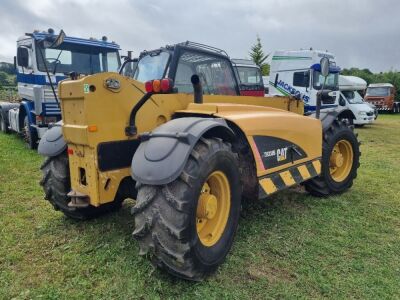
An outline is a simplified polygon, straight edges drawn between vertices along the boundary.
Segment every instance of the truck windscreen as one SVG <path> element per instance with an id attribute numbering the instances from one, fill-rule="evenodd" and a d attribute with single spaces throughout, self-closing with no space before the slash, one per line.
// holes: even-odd
<path id="1" fill-rule="evenodd" d="M 383 97 L 391 95 L 390 94 L 390 88 L 388 87 L 368 87 L 367 90 L 366 95 L 369 96 L 379 96 Z"/>
<path id="2" fill-rule="evenodd" d="M 67 74 L 71 72 L 75 72 L 86 75 L 104 72 L 117 72 L 120 66 L 120 60 L 118 51 L 114 49 L 105 48 L 86 45 L 79 45 L 64 42 L 58 48 L 45 48 L 45 49 L 37 44 L 37 48 L 36 55 L 38 63 L 38 70 L 45 72 L 45 66 L 39 51 L 42 51 L 44 57 L 48 68 L 49 72 L 54 73 L 62 73 Z"/>

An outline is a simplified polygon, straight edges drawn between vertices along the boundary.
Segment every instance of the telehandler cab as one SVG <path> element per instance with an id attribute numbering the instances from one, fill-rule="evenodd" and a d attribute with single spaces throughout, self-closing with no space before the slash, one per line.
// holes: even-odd
<path id="1" fill-rule="evenodd" d="M 141 254 L 149 253 L 157 266 L 176 276 L 191 280 L 200 280 L 219 266 L 230 250 L 238 223 L 242 199 L 255 201 L 297 184 L 303 184 L 310 193 L 317 196 L 326 196 L 343 192 L 351 187 L 359 166 L 359 144 L 351 127 L 336 119 L 338 112 L 317 112 L 318 118 L 303 115 L 303 102 L 287 98 L 267 98 L 240 96 L 238 87 L 229 58 L 223 50 L 189 42 L 141 53 L 133 79 L 114 73 L 105 73 L 62 81 L 59 85 L 63 123 L 54 125 L 40 142 L 39 152 L 47 157 L 42 166 L 45 196 L 56 209 L 73 218 L 86 219 L 119 208 L 125 198 L 137 199 L 132 211 L 135 219 L 134 237 L 138 240 Z M 329 61 L 321 60 L 321 69 L 325 69 Z"/>

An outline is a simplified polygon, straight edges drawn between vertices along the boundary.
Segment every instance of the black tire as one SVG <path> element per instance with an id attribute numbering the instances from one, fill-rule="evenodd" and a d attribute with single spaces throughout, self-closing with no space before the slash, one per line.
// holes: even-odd
<path id="1" fill-rule="evenodd" d="M 97 207 L 91 206 L 84 208 L 72 208 L 67 206 L 70 200 L 67 196 L 71 189 L 70 180 L 69 163 L 67 153 L 65 152 L 55 157 L 47 157 L 41 167 L 43 176 L 39 184 L 43 187 L 45 194 L 45 199 L 49 201 L 55 209 L 60 211 L 70 218 L 80 220 L 84 220 L 91 219 L 105 213 L 118 210 L 122 206 L 123 198 L 117 196 L 113 202 Z"/>
<path id="2" fill-rule="evenodd" d="M 194 148 L 179 178 L 166 185 L 160 186 L 139 185 L 137 202 L 132 212 L 135 217 L 135 229 L 133 236 L 138 240 L 141 256 L 149 252 L 153 263 L 173 275 L 184 279 L 198 281 L 202 279 L 208 274 L 213 272 L 223 261 L 231 248 L 237 227 L 240 214 L 241 198 L 241 187 L 237 155 L 231 151 L 231 145 L 215 138 L 209 139 L 201 138 Z M 209 175 L 217 170 L 223 172 L 228 179 L 230 192 L 230 207 L 228 220 L 221 236 L 214 245 L 207 247 L 202 244 L 196 230 L 196 210 L 201 190 Z"/>
<path id="3" fill-rule="evenodd" d="M 353 128 L 347 126 L 342 122 L 336 119 L 329 128 L 323 133 L 323 144 L 321 168 L 321 175 L 308 181 L 304 184 L 307 191 L 314 196 L 321 197 L 325 197 L 334 194 L 339 194 L 344 192 L 352 186 L 354 180 L 357 176 L 357 170 L 360 165 L 359 158 L 361 154 L 359 148 L 360 143 L 358 142 L 356 134 L 353 132 Z M 330 172 L 330 159 L 333 149 L 337 142 L 342 140 L 347 141 L 351 146 L 353 154 L 353 160 L 349 174 L 340 182 L 334 180 Z"/>
<path id="4" fill-rule="evenodd" d="M 34 131 L 30 130 L 29 119 L 28 121 L 28 116 L 25 116 L 24 120 L 23 129 L 23 137 L 25 141 L 28 148 L 33 150 L 37 148 L 38 144 L 38 139 L 36 131 Z"/>
<path id="5" fill-rule="evenodd" d="M 3 116 L 1 112 L 0 113 L 0 128 L 1 132 L 6 133 L 4 134 L 9 134 L 10 132 L 9 128 L 8 127 L 7 123 Z"/>

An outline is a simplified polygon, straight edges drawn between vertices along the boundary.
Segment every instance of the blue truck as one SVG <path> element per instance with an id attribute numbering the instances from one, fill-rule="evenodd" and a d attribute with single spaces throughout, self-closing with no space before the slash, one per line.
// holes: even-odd
<path id="1" fill-rule="evenodd" d="M 20 99 L 17 103 L 5 102 L 0 102 L 0 130 L 4 133 L 16 132 L 22 136 L 30 149 L 35 149 L 40 139 L 51 124 L 61 120 L 61 114 L 57 94 L 57 86 L 60 81 L 68 77 L 86 75 L 102 72 L 117 72 L 121 66 L 120 49 L 119 45 L 114 42 L 108 42 L 106 36 L 99 40 L 94 38 L 86 39 L 68 36 L 61 30 L 59 34 L 55 34 L 53 29 L 43 32 L 35 31 L 24 35 L 17 40 L 17 54 L 14 61 L 17 76 L 18 94 Z"/>

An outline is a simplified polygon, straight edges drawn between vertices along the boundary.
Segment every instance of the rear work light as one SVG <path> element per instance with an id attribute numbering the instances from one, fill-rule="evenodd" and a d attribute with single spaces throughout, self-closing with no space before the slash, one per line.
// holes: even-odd
<path id="1" fill-rule="evenodd" d="M 171 79 L 165 78 L 160 80 L 155 80 L 147 81 L 145 84 L 145 89 L 147 93 L 168 93 L 172 91 L 172 88 L 173 84 Z"/>

